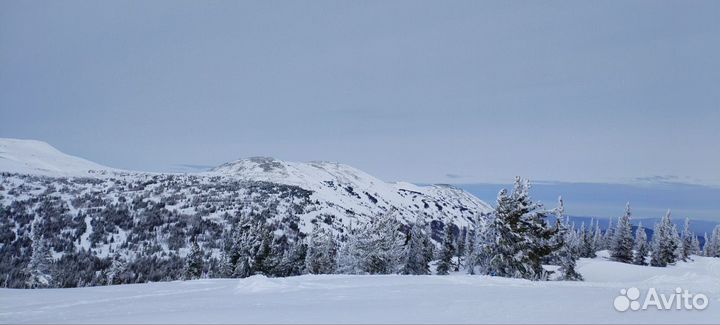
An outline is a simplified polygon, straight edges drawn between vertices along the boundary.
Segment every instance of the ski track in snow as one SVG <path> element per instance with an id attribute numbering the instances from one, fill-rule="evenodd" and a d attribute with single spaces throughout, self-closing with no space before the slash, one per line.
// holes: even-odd
<path id="1" fill-rule="evenodd" d="M 720 259 L 695 257 L 693 262 L 682 262 L 667 268 L 629 265 L 608 261 L 603 256 L 593 259 L 580 259 L 578 269 L 587 279 L 583 282 L 534 282 L 525 280 L 460 274 L 445 276 L 417 276 L 309 275 L 285 278 L 269 278 L 258 276 L 242 279 L 212 279 L 85 288 L 25 290 L 21 289 L 0 289 L 0 322 L 5 323 L 716 323 L 720 317 Z M 622 288 L 639 287 L 643 293 L 652 286 L 660 293 L 670 293 L 677 287 L 708 295 L 709 307 L 701 311 L 656 310 L 619 312 L 614 310 L 612 302 Z"/>

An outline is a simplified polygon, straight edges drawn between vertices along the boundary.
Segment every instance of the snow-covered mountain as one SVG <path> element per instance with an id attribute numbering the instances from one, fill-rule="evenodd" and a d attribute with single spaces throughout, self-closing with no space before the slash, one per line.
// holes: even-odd
<path id="1" fill-rule="evenodd" d="M 97 265 L 112 255 L 118 253 L 151 272 L 133 281 L 149 280 L 145 276 L 156 276 L 152 281 L 163 280 L 163 272 L 177 273 L 176 262 L 186 254 L 193 237 L 213 256 L 218 257 L 225 244 L 228 231 L 245 218 L 261 218 L 279 240 L 293 242 L 307 234 L 318 224 L 339 237 L 353 227 L 361 226 L 381 216 L 390 215 L 405 225 L 419 221 L 433 225 L 435 239 L 440 240 L 440 229 L 451 224 L 458 228 L 472 229 L 491 209 L 489 205 L 463 190 L 445 185 L 420 186 L 404 182 L 388 183 L 347 165 L 324 162 L 296 163 L 267 158 L 240 159 L 202 173 L 152 173 L 117 170 L 64 154 L 46 143 L 26 140 L 0 139 L 0 274 L 14 274 L 17 279 L 25 278 L 23 269 L 16 267 L 17 258 L 27 263 L 33 222 L 52 246 L 54 256 L 61 262 L 67 257 L 71 269 L 75 259 L 101 258 L 100 262 L 87 260 Z M 93 273 L 87 275 L 84 281 L 96 281 Z"/>
<path id="2" fill-rule="evenodd" d="M 446 185 L 420 186 L 405 182 L 388 183 L 353 167 L 335 162 L 312 162 L 306 163 L 288 162 L 266 157 L 255 157 L 239 160 L 221 165 L 202 175 L 229 177 L 245 181 L 259 181 L 296 186 L 313 192 L 312 197 L 358 214 L 370 216 L 378 214 L 390 208 L 398 209 L 406 221 L 411 221 L 411 215 L 422 213 L 443 221 L 448 220 L 459 225 L 467 225 L 467 220 L 477 212 L 486 213 L 492 211 L 490 206 L 464 190 Z M 410 214 L 402 213 L 409 210 Z"/>
<path id="3" fill-rule="evenodd" d="M 65 154 L 45 142 L 33 140 L 0 138 L 0 172 L 52 176 L 87 176 L 94 173 L 115 170 L 112 168 L 106 167 L 84 159 Z"/>

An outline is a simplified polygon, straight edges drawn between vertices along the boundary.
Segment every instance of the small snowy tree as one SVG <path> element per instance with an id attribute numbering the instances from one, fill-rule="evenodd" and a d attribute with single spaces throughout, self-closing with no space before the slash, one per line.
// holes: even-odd
<path id="1" fill-rule="evenodd" d="M 474 274 L 474 264 L 473 260 L 475 255 L 475 240 L 476 234 L 472 231 L 468 231 L 466 236 L 465 251 L 466 249 L 465 256 L 465 266 L 469 274 Z"/>
<path id="2" fill-rule="evenodd" d="M 124 260 L 119 253 L 116 252 L 112 258 L 112 262 L 107 274 L 107 283 L 111 285 L 116 284 L 122 284 L 123 282 L 122 276 L 127 270 L 126 264 Z"/>
<path id="3" fill-rule="evenodd" d="M 190 251 L 186 259 L 186 263 L 184 273 L 184 279 L 189 280 L 198 279 L 202 277 L 203 273 L 204 265 L 204 254 L 202 250 L 198 244 L 196 239 L 197 238 L 193 237 Z"/>
<path id="4" fill-rule="evenodd" d="M 455 255 L 456 248 L 455 245 L 455 240 L 452 227 L 452 224 L 448 223 L 445 226 L 445 234 L 440 254 L 440 259 L 437 265 L 437 275 L 448 275 L 450 270 L 454 269 L 453 264 L 453 258 Z"/>
<path id="5" fill-rule="evenodd" d="M 694 252 L 693 243 L 694 234 L 690 231 L 690 219 L 686 217 L 685 219 L 681 242 L 682 244 L 681 249 L 681 253 L 679 257 L 685 262 Z"/>
<path id="6" fill-rule="evenodd" d="M 457 261 L 454 270 L 458 272 L 463 265 L 463 261 L 466 253 L 466 246 L 467 228 L 463 227 L 459 232 L 457 237 L 455 246 L 456 248 L 455 253 Z"/>
<path id="7" fill-rule="evenodd" d="M 428 240 L 427 235 L 424 233 L 422 221 L 419 216 L 414 223 L 410 225 L 409 236 L 404 249 L 404 264 L 401 270 L 401 274 L 422 275 L 429 274 L 430 272 L 427 258 L 425 252 L 426 246 L 425 246 Z"/>
<path id="8" fill-rule="evenodd" d="M 307 253 L 305 261 L 307 272 L 313 274 L 331 274 L 335 272 L 336 268 L 336 261 L 337 249 L 335 241 L 331 233 L 316 223 L 310 237 L 308 242 Z"/>
<path id="9" fill-rule="evenodd" d="M 651 265 L 653 266 L 664 267 L 677 261 L 677 253 L 680 243 L 676 228 L 671 221 L 671 213 L 669 210 L 660 222 L 655 225 L 653 239 L 651 246 Z"/>
<path id="10" fill-rule="evenodd" d="M 594 242 L 592 236 L 590 232 L 586 227 L 584 222 L 583 222 L 577 236 L 579 240 L 579 247 L 580 257 L 587 258 L 594 258 L 596 254 L 595 255 L 595 250 Z"/>
<path id="11" fill-rule="evenodd" d="M 648 254 L 649 250 L 648 240 L 647 235 L 645 229 L 640 222 L 636 231 L 634 253 L 633 260 L 633 264 L 638 265 L 647 265 L 645 259 Z"/>
<path id="12" fill-rule="evenodd" d="M 631 263 L 633 259 L 633 241 L 632 228 L 630 222 L 631 212 L 629 203 L 627 203 L 624 215 L 618 219 L 618 223 L 615 232 L 611 247 L 611 256 L 614 261 L 625 263 Z"/>
<path id="13" fill-rule="evenodd" d="M 612 244 L 614 237 L 614 229 L 611 217 L 608 222 L 608 226 L 603 235 L 603 240 L 602 249 L 609 250 L 612 248 Z"/>
<path id="14" fill-rule="evenodd" d="M 576 262 L 579 257 L 578 243 L 578 239 L 574 231 L 571 230 L 564 215 L 564 203 L 561 196 L 558 200 L 558 206 L 555 210 L 557 221 L 556 225 L 557 231 L 554 237 L 560 239 L 554 243 L 559 247 L 555 254 L 558 256 L 561 275 L 561 279 L 565 280 L 576 281 L 583 279 L 581 275 L 575 270 Z M 583 233 L 587 235 L 587 231 Z"/>
<path id="15" fill-rule="evenodd" d="M 399 230 L 399 224 L 394 215 L 395 211 L 392 210 L 388 213 L 377 217 L 368 224 L 358 236 L 355 244 L 360 268 L 363 273 L 376 274 L 391 274 L 396 273 L 399 269 L 402 256 L 403 245 L 405 239 L 403 234 Z"/>
<path id="16" fill-rule="evenodd" d="M 599 224 L 599 220 L 595 220 L 594 224 L 593 235 L 592 234 L 593 240 L 593 248 L 592 257 L 596 257 L 596 251 L 599 250 L 603 249 L 603 233 L 601 228 Z"/>
<path id="17" fill-rule="evenodd" d="M 35 221 L 32 225 L 31 233 L 32 237 L 32 247 L 31 258 L 28 266 L 30 277 L 27 284 L 31 288 L 40 288 L 52 286 L 51 285 L 52 278 L 50 269 L 53 262 L 51 251 L 42 233 L 39 221 Z"/>
<path id="18" fill-rule="evenodd" d="M 714 227 L 712 234 L 709 238 L 706 235 L 705 250 L 705 256 L 712 257 L 720 257 L 720 225 Z"/>

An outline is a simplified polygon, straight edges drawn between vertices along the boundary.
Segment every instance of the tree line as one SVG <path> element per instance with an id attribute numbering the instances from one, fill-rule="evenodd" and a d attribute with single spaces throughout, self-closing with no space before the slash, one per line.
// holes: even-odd
<path id="1" fill-rule="evenodd" d="M 670 211 L 654 226 L 652 240 L 648 240 L 645 228 L 640 224 L 633 233 L 631 222 L 632 215 L 629 203 L 616 224 L 602 230 L 596 221 L 576 227 L 565 214 L 562 197 L 555 208 L 548 209 L 530 199 L 530 181 L 517 177 L 512 190 L 500 190 L 493 213 L 479 217 L 470 225 L 461 228 L 449 222 L 441 227 L 434 227 L 420 214 L 414 223 L 405 225 L 400 223 L 391 210 L 364 223 L 358 223 L 337 234 L 317 221 L 306 234 L 297 229 L 292 235 L 266 223 L 262 215 L 240 215 L 222 235 L 223 248 L 219 249 L 204 248 L 194 235 L 184 257 L 173 256 L 162 265 L 164 272 L 162 280 L 209 278 L 242 278 L 260 274 L 273 277 L 291 276 L 305 274 L 373 274 L 444 275 L 461 270 L 468 273 L 537 280 L 583 280 L 575 268 L 578 258 L 594 258 L 599 250 L 609 250 L 611 259 L 618 262 L 661 267 L 689 260 L 693 254 L 720 258 L 720 226 L 716 226 L 710 237 L 705 234 L 705 245 L 701 248 L 698 236 L 690 231 L 690 220 L 686 219 L 682 233 L 672 222 Z M 86 263 L 93 273 L 93 283 L 86 280 L 61 281 L 67 278 L 71 261 L 55 258 L 40 231 L 32 231 L 32 254 L 26 270 L 28 275 L 25 287 L 33 288 L 131 283 L 154 280 L 136 275 L 141 267 L 137 259 L 116 254 Z M 548 270 L 544 265 L 560 266 L 556 271 Z M 149 263 L 147 259 L 139 262 Z"/>

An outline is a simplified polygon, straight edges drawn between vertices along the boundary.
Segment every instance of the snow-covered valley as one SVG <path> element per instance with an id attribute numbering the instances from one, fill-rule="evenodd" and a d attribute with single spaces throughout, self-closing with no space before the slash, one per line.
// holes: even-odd
<path id="1" fill-rule="evenodd" d="M 0 322 L 5 323 L 692 323 L 716 323 L 720 317 L 720 259 L 695 256 L 693 262 L 680 262 L 674 266 L 659 268 L 631 265 L 609 261 L 602 257 L 580 260 L 577 267 L 587 281 L 581 282 L 552 281 L 542 282 L 455 273 L 448 276 L 354 275 L 307 275 L 283 278 L 269 278 L 258 276 L 242 279 L 211 279 L 67 289 L 0 289 Z M 613 300 L 622 289 L 637 287 L 643 294 L 651 287 L 662 293 L 672 293 L 676 287 L 707 295 L 710 300 L 705 310 L 647 310 L 618 312 L 613 308 Z"/>

